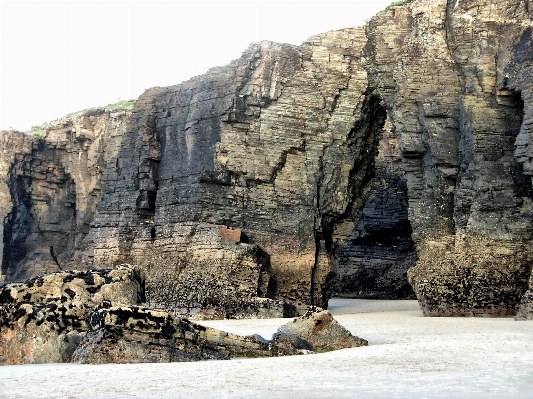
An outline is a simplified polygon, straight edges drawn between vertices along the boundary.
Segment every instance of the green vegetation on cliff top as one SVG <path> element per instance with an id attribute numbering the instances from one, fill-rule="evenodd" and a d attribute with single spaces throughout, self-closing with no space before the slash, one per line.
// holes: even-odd
<path id="1" fill-rule="evenodd" d="M 393 2 L 388 6 L 386 7 L 384 11 L 388 11 L 391 7 L 400 6 L 407 4 L 414 1 L 415 0 L 400 0 L 402 1 L 397 1 Z"/>
<path id="2" fill-rule="evenodd" d="M 40 125 L 32 126 L 30 130 L 25 133 L 36 137 L 40 137 L 45 135 L 48 127 L 49 128 L 59 123 L 62 119 L 69 118 L 75 118 L 79 116 L 83 115 L 91 111 L 98 111 L 96 110 L 108 111 L 129 110 L 133 109 L 134 103 L 135 100 L 126 100 L 104 106 L 89 108 L 70 113 L 64 116 L 53 121 L 47 122 Z"/>

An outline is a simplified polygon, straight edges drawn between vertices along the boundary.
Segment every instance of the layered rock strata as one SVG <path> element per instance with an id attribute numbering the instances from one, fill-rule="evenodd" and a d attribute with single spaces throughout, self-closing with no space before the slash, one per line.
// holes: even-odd
<path id="1" fill-rule="evenodd" d="M 530 118 L 523 113 L 530 108 L 530 75 L 531 58 L 526 55 L 530 48 L 532 16 L 529 1 L 420 1 L 378 14 L 367 26 L 368 43 L 365 49 L 370 86 L 374 88 L 388 112 L 399 140 L 407 181 L 409 217 L 419 260 L 409 274 L 410 281 L 418 297 L 425 315 L 464 315 L 509 316 L 514 314 L 530 274 L 532 229 L 531 182 L 527 174 L 527 151 L 524 146 L 530 131 Z"/>
<path id="2" fill-rule="evenodd" d="M 374 160 L 386 115 L 371 92 L 367 90 L 366 74 L 359 61 L 360 51 L 366 39 L 361 27 L 314 36 L 300 47 L 263 42 L 251 46 L 239 60 L 174 87 L 150 89 L 138 99 L 119 126 L 112 125 L 108 112 L 98 123 L 91 114 L 48 129 L 44 138 L 25 138 L 28 142 L 66 163 L 69 155 L 92 159 L 98 191 L 91 184 L 83 191 L 78 189 L 88 178 L 79 174 L 76 164 L 68 167 L 60 163 L 42 165 L 46 171 L 62 173 L 60 177 L 44 176 L 55 191 L 36 206 L 36 197 L 42 194 L 32 173 L 33 150 L 13 148 L 3 159 L 10 171 L 5 183 L 10 187 L 12 208 L 6 207 L 3 274 L 8 281 L 46 269 L 69 268 L 96 268 L 126 262 L 137 264 L 146 269 L 148 304 L 187 314 L 203 311 L 225 315 L 228 308 L 255 306 L 256 298 L 264 297 L 290 302 L 303 309 L 310 303 L 325 307 L 336 285 L 335 254 L 353 235 L 372 180 Z M 81 146 L 77 125 L 92 122 Z M 97 161 L 85 149 L 98 145 L 103 154 Z M 91 192 L 91 212 L 77 203 Z M 57 218 L 69 226 L 51 226 Z M 98 141 L 104 137 L 115 137 L 112 143 Z M 54 227 L 66 233 L 55 237 Z M 17 164 L 9 160 L 14 157 L 22 158 Z M 16 186 L 17 175 L 25 183 Z M 107 127 L 97 133 L 95 125 Z M 34 237 L 45 237 L 36 245 Z"/>
<path id="3" fill-rule="evenodd" d="M 266 42 L 252 45 L 240 59 L 176 86 L 147 90 L 136 102 L 133 110 L 97 110 L 47 127 L 45 136 L 36 139 L 13 132 L 1 132 L 0 212 L 3 219 L 2 279 L 11 280 L 61 268 L 100 268 L 127 262 L 138 264 L 147 272 L 147 303 L 183 314 L 211 317 L 245 314 L 267 299 L 282 301 L 273 307 L 285 313 L 282 302 L 290 302 L 298 312 L 310 304 L 324 306 L 336 288 L 337 295 L 397 298 L 412 295 L 405 278 L 409 268 L 409 279 L 426 315 L 510 316 L 515 313 L 531 272 L 532 211 L 531 153 L 531 2 L 516 0 L 419 0 L 380 13 L 363 28 L 353 28 L 314 36 L 300 47 Z"/>
<path id="4" fill-rule="evenodd" d="M 89 268 L 86 265 L 72 264 L 72 253 L 89 231 L 96 212 L 102 191 L 102 174 L 109 162 L 115 163 L 127 119 L 132 113 L 127 109 L 98 108 L 74 117 L 68 117 L 43 126 L 34 137 L 15 131 L 0 131 L 0 218 L 3 222 L 0 226 L 0 247 L 2 258 L 0 281 L 14 281 L 61 269 Z"/>
<path id="5" fill-rule="evenodd" d="M 416 264 L 417 257 L 415 247 L 411 235 L 411 228 L 408 216 L 408 203 L 406 177 L 402 164 L 402 158 L 397 138 L 392 131 L 392 125 L 388 119 L 379 146 L 379 153 L 376 159 L 375 170 L 368 201 L 364 207 L 354 235 L 350 237 L 349 241 L 339 249 L 337 262 L 338 284 L 334 296 L 351 298 L 355 297 L 364 298 L 401 299 L 414 298 L 414 293 L 407 280 L 407 270 Z"/>
<path id="6" fill-rule="evenodd" d="M 315 309 L 304 317 L 296 319 L 291 323 L 300 325 L 298 332 L 289 327 L 291 334 L 287 333 L 288 328 L 282 325 L 271 341 L 266 340 L 259 335 L 241 336 L 197 324 L 186 319 L 177 319 L 165 312 L 136 307 L 112 307 L 105 304 L 92 314 L 90 320 L 90 329 L 74 354 L 73 360 L 83 363 L 131 363 L 193 361 L 216 359 L 222 360 L 237 357 L 267 357 L 293 355 L 327 351 L 368 345 L 367 341 L 354 336 L 332 318 L 329 312 Z"/>

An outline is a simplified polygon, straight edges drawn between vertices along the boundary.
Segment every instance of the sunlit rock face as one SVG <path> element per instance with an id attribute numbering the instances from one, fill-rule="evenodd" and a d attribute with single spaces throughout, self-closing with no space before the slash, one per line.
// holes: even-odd
<path id="1" fill-rule="evenodd" d="M 532 213 L 529 142 L 531 138 L 531 9 L 527 1 L 417 1 L 379 13 L 363 28 L 352 28 L 316 35 L 300 46 L 264 42 L 251 45 L 239 59 L 175 86 L 147 90 L 131 108 L 95 110 L 48 125 L 40 138 L 11 131 L 1 133 L 0 184 L 2 279 L 10 281 L 60 269 L 106 268 L 126 262 L 138 265 L 146 272 L 147 304 L 171 309 L 179 314 L 236 317 L 266 303 L 262 298 L 276 300 L 275 312 L 302 312 L 309 305 L 327 306 L 329 297 L 409 298 L 416 294 L 426 315 L 513 315 L 527 286 L 531 268 Z"/>
<path id="2" fill-rule="evenodd" d="M 508 316 L 515 313 L 531 270 L 531 184 L 528 168 L 527 142 L 530 130 L 531 57 L 525 55 L 531 48 L 531 13 L 529 1 L 442 1 L 419 1 L 379 14 L 367 26 L 368 43 L 365 49 L 370 85 L 381 98 L 389 113 L 399 142 L 406 174 L 410 222 L 419 260 L 409 272 L 409 278 L 426 315 L 463 315 Z"/>

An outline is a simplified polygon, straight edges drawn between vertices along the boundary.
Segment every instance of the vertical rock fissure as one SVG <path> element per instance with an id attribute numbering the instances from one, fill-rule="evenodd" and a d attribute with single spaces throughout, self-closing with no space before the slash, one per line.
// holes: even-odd
<path id="1" fill-rule="evenodd" d="M 30 184 L 26 181 L 30 179 L 22 176 L 16 176 L 12 168 L 10 174 L 10 178 L 7 184 L 9 188 L 11 200 L 13 204 L 12 210 L 6 217 L 4 221 L 4 246 L 2 262 L 2 275 L 5 276 L 6 281 L 10 281 L 17 273 L 17 265 L 26 257 L 26 251 L 25 240 L 29 233 L 29 228 L 31 216 L 31 200 L 25 186 Z"/>
<path id="2" fill-rule="evenodd" d="M 380 104 L 380 99 L 372 93 L 372 89 L 366 89 L 365 98 L 362 105 L 361 118 L 355 123 L 343 144 L 345 151 L 353 157 L 353 163 L 349 173 L 348 186 L 344 188 L 348 199 L 342 212 L 333 208 L 334 198 L 339 193 L 329 192 L 326 182 L 328 178 L 323 160 L 327 151 L 327 146 L 320 160 L 319 180 L 317 182 L 317 222 L 315 222 L 315 262 L 312 269 L 311 292 L 311 303 L 320 306 L 327 306 L 327 301 L 334 291 L 337 280 L 337 273 L 334 267 L 340 248 L 344 246 L 354 232 L 353 226 L 347 234 L 345 225 L 356 226 L 369 195 L 371 184 L 375 174 L 375 160 L 378 154 L 378 148 L 386 118 L 386 111 Z M 329 270 L 322 274 L 320 281 L 317 269 L 326 267 L 324 263 L 329 263 Z"/>

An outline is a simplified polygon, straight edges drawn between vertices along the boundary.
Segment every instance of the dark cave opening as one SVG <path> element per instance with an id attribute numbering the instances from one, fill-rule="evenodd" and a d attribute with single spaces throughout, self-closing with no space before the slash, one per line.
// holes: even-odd
<path id="1" fill-rule="evenodd" d="M 415 246 L 411 236 L 412 231 L 408 216 L 408 199 L 406 175 L 403 165 L 397 137 L 384 109 L 383 109 L 377 96 L 371 94 L 364 107 L 368 115 L 367 129 L 373 129 L 376 142 L 374 151 L 366 152 L 374 155 L 365 175 L 367 191 L 359 210 L 351 208 L 352 220 L 357 223 L 355 229 L 346 241 L 335 250 L 336 261 L 337 283 L 333 297 L 387 299 L 407 299 L 416 298 L 413 291 L 407 280 L 407 270 L 415 264 L 417 258 Z"/>

